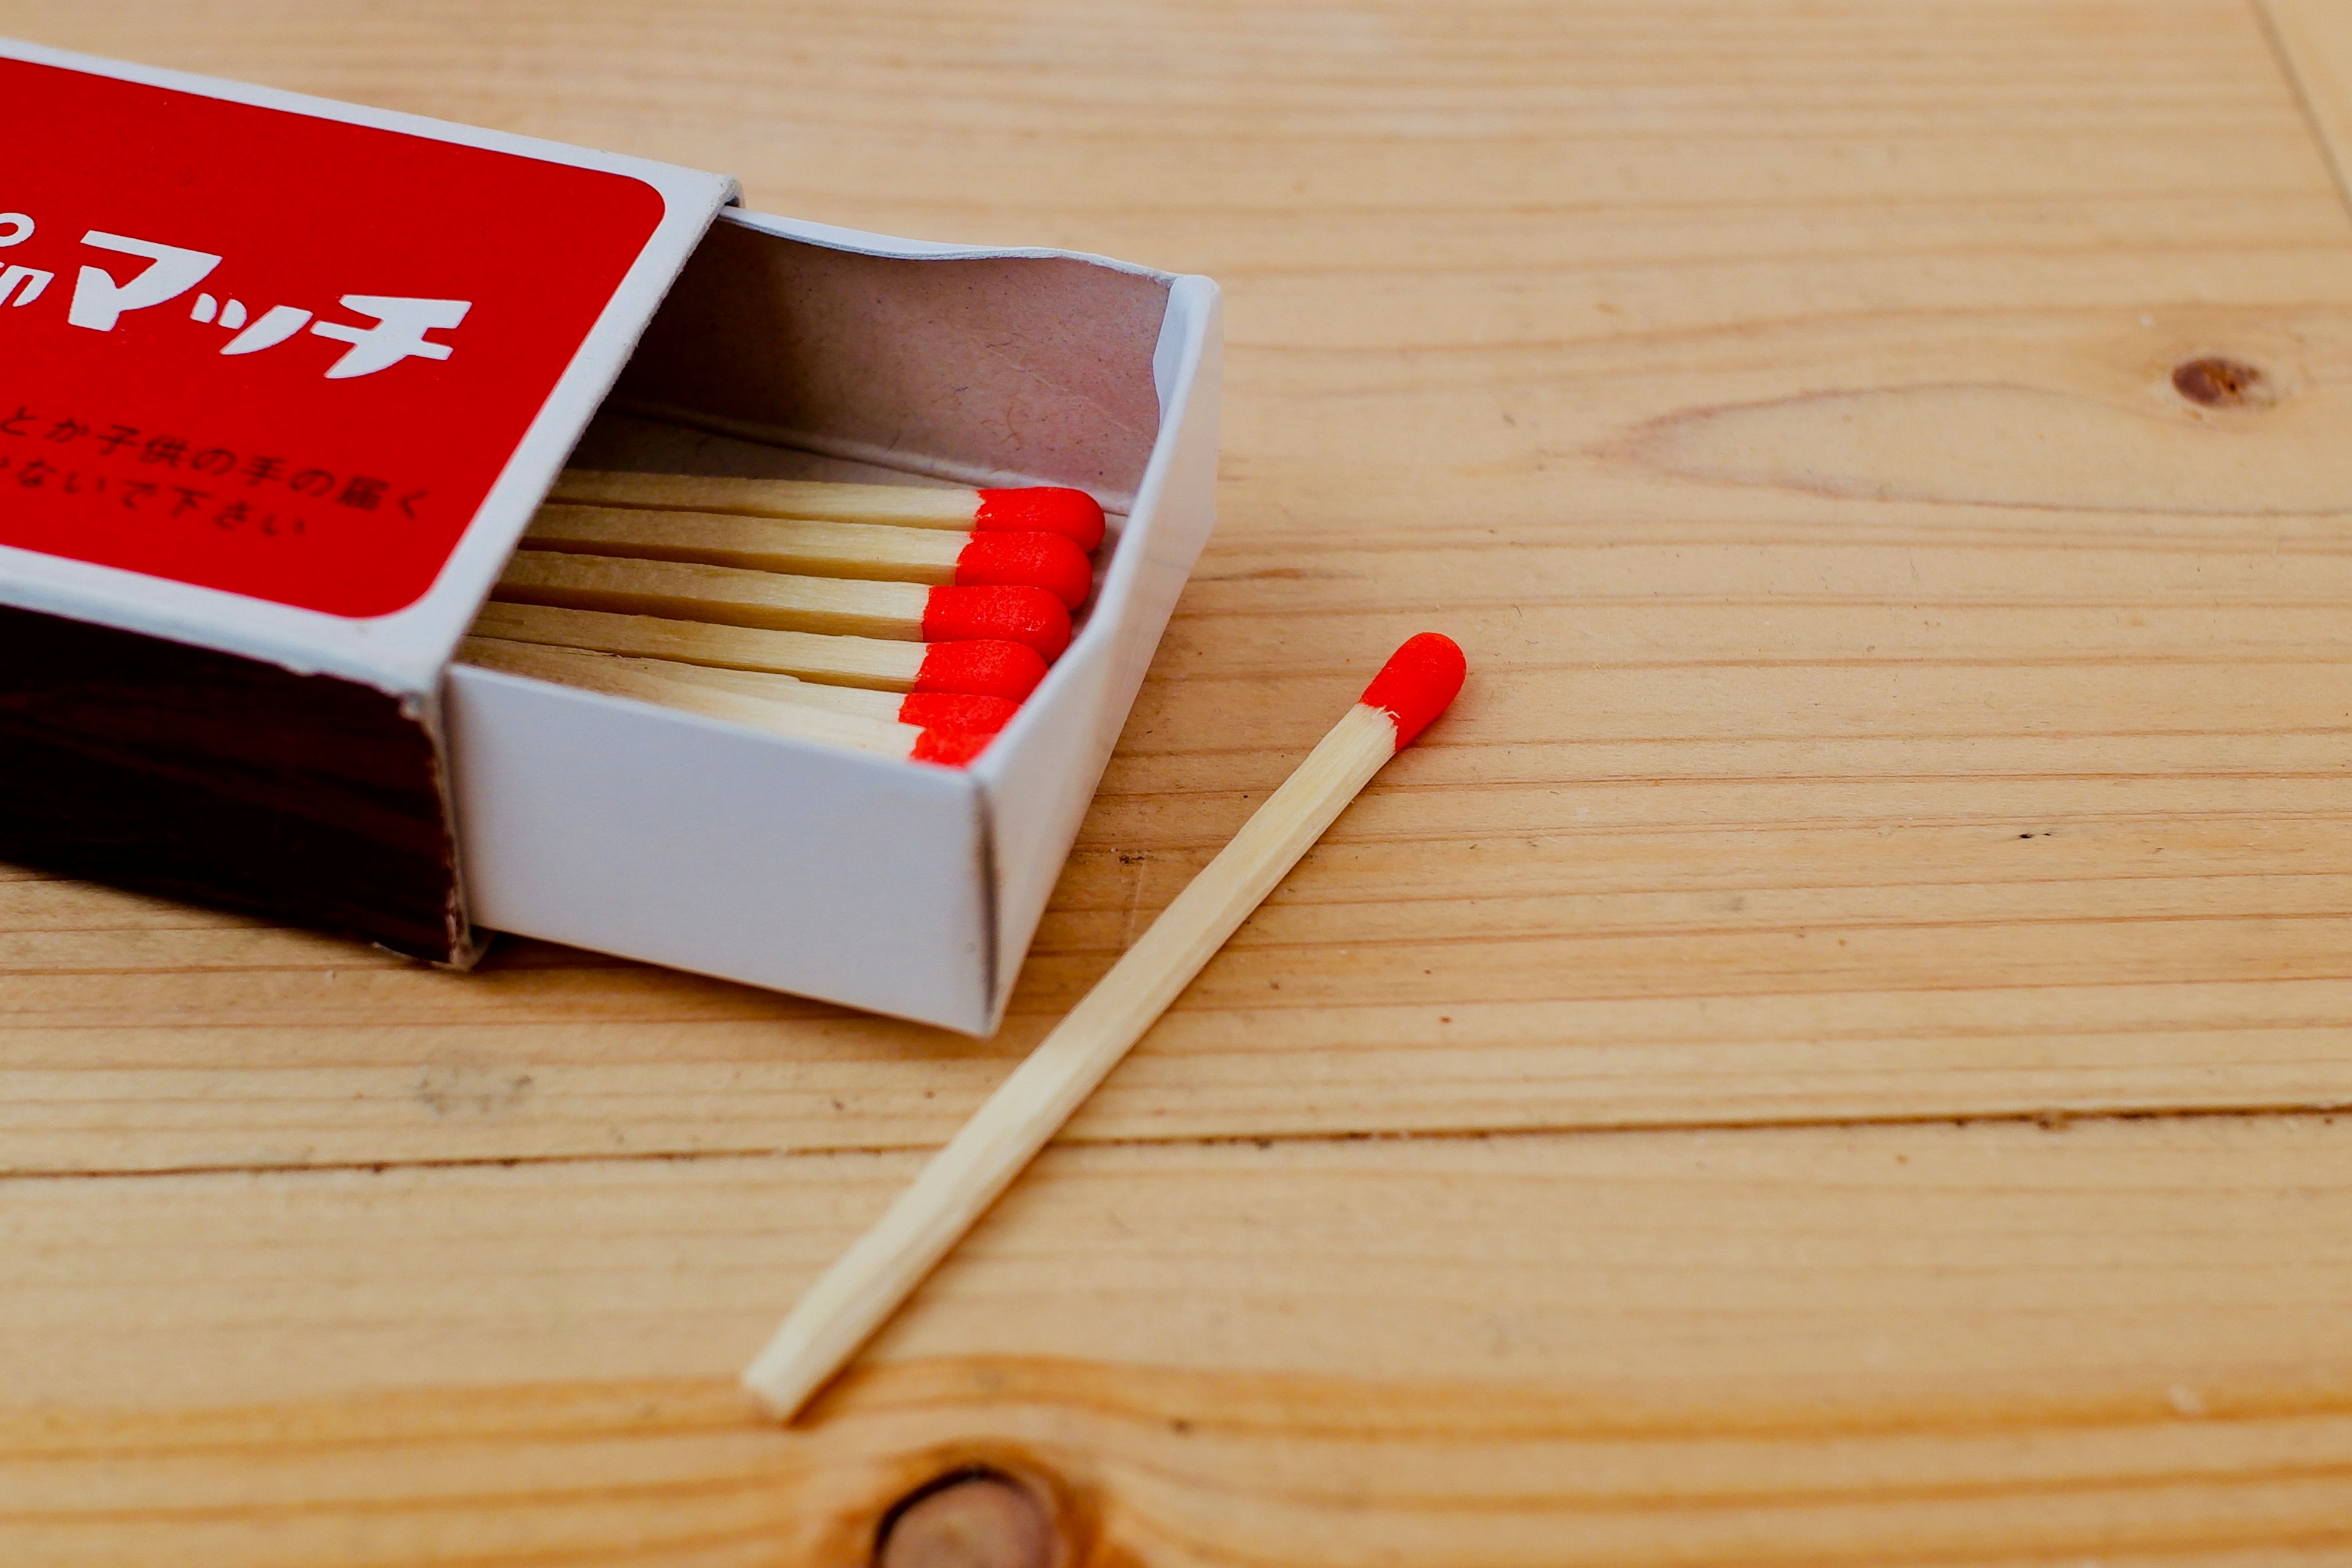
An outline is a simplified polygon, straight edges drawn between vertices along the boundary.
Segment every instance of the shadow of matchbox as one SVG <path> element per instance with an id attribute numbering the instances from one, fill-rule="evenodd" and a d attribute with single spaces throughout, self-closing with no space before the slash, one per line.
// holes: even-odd
<path id="1" fill-rule="evenodd" d="M 740 211 L 726 177 L 436 121 L 0 41 L 0 83 L 35 140 L 0 191 L 0 857 L 309 925 L 462 968 L 492 930 L 518 932 L 980 1034 L 992 1031 L 1170 614 L 1213 521 L 1220 306 L 1213 283 L 1070 253 L 910 242 Z M 462 642 L 566 466 L 606 473 L 1084 489 L 1109 514 L 1094 584 L 1066 651 L 978 755 L 957 767 L 874 753 L 457 658 Z"/>

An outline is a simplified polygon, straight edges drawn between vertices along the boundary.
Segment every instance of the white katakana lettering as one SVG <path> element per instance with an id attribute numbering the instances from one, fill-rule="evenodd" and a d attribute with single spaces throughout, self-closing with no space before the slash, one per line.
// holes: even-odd
<path id="1" fill-rule="evenodd" d="M 0 272 L 0 304 L 9 304 L 11 293 L 16 294 L 12 303 L 17 307 L 28 306 L 42 294 L 55 277 L 51 272 L 22 266 L 11 266 Z M 22 283 L 22 292 L 16 292 Z"/>
<path id="2" fill-rule="evenodd" d="M 427 341 L 423 335 L 426 331 L 456 328 L 470 310 L 471 301 L 352 294 L 341 297 L 342 307 L 376 318 L 380 325 L 365 329 L 333 322 L 319 321 L 310 328 L 314 334 L 347 342 L 354 345 L 324 373 L 331 380 L 375 374 L 410 356 L 446 361 L 453 352 L 450 345 Z"/>
<path id="3" fill-rule="evenodd" d="M 219 350 L 223 355 L 241 355 L 253 353 L 276 346 L 296 334 L 311 318 L 311 312 L 290 305 L 278 305 L 266 311 Z M 221 325 L 234 326 L 224 312 Z"/>
<path id="4" fill-rule="evenodd" d="M 220 256 L 91 230 L 83 237 L 85 246 L 150 258 L 152 264 L 125 284 L 119 284 L 106 270 L 91 265 L 81 268 L 68 318 L 71 324 L 100 331 L 111 331 L 122 313 L 164 303 L 189 290 L 221 263 Z"/>

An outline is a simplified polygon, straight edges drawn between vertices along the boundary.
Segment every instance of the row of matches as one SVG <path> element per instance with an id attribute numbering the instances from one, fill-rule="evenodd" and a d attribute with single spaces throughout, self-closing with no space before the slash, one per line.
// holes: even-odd
<path id="1" fill-rule="evenodd" d="M 559 479 L 459 651 L 468 664 L 668 706 L 796 737 L 955 767 L 970 762 L 1014 714 L 1071 639 L 1071 614 L 1086 602 L 1106 521 L 1100 506 L 1083 491 L 1052 487 L 975 490 L 570 469 Z"/>

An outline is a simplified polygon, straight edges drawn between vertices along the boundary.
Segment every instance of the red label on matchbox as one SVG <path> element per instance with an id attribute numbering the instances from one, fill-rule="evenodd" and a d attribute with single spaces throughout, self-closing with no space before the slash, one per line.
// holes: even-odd
<path id="1" fill-rule="evenodd" d="M 665 200 L 651 184 L 620 174 L 10 59 L 0 59 L 0 100 L 39 140 L 0 171 L 0 543 L 350 617 L 386 615 L 424 595 L 597 318 L 663 219 Z"/>

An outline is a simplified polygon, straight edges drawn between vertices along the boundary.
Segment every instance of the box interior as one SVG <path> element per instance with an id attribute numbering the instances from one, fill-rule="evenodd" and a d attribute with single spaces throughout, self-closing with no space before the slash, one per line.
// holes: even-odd
<path id="1" fill-rule="evenodd" d="M 753 216 L 731 214 L 716 224 L 663 305 L 574 458 L 575 464 L 742 475 L 1071 485 L 1090 491 L 1110 510 L 1129 512 L 1158 436 L 1160 411 L 1151 365 L 1169 301 L 1166 279 L 1063 256 L 910 258 L 835 249 L 761 229 Z M 647 419 L 705 433 L 709 444 L 637 446 Z"/>
<path id="2" fill-rule="evenodd" d="M 1041 906 L 1133 691 L 1106 715 L 1102 673 L 1085 674 L 1096 598 L 1078 618 L 1080 638 L 979 768 L 958 773 L 757 733 L 689 714 L 458 665 L 447 681 L 466 882 L 478 922 L 982 1032 L 992 1025 L 1036 910 L 1007 908 L 991 780 L 1074 774 L 1051 795 L 1054 822 L 1014 835 L 1016 853 L 1053 864 L 1015 868 L 1023 900 Z M 1166 277 L 1058 255 L 911 256 L 866 253 L 795 237 L 780 222 L 731 212 L 712 227 L 572 455 L 575 467 L 919 484 L 1053 483 L 1086 488 L 1113 513 L 1097 579 L 1129 544 L 1123 527 L 1160 443 L 1162 388 L 1155 370 L 1171 300 Z M 1002 752 L 1057 752 L 1009 773 Z"/>

